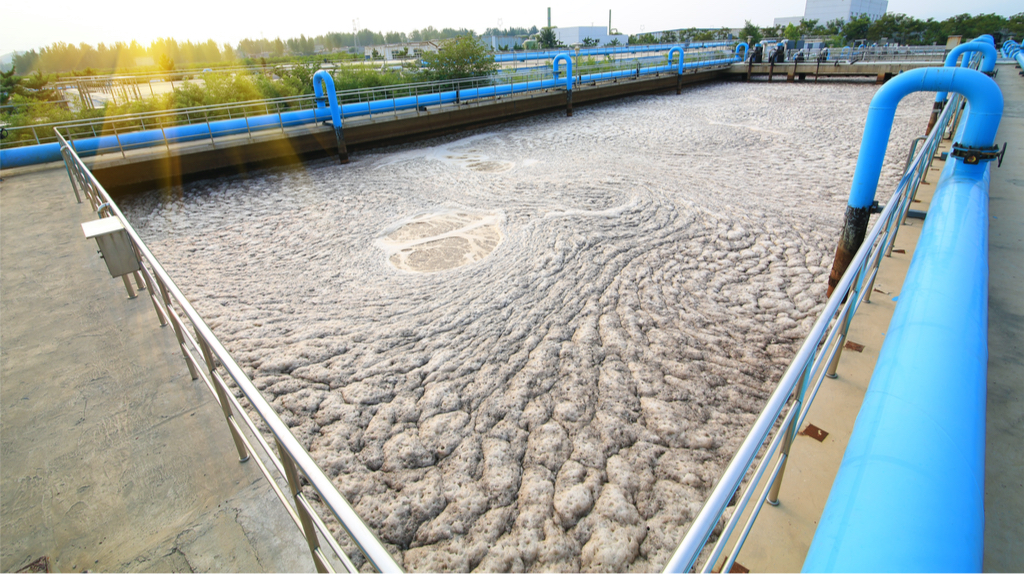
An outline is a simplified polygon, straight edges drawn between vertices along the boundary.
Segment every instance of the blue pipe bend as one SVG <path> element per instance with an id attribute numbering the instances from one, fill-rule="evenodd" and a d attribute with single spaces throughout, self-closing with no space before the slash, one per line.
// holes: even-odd
<path id="1" fill-rule="evenodd" d="M 557 83 L 559 70 L 559 62 L 564 61 L 566 70 L 565 87 L 566 91 L 571 91 L 573 85 L 572 62 L 571 56 L 567 53 L 560 53 L 553 59 L 553 74 Z"/>
<path id="2" fill-rule="evenodd" d="M 980 70 L 983 72 L 993 72 L 997 58 L 997 54 L 994 45 L 983 41 L 973 41 L 956 46 L 947 56 L 944 63 L 945 68 L 955 66 L 959 56 L 967 52 L 981 52 L 984 56 Z M 935 102 L 945 102 L 947 95 L 946 91 L 941 91 L 936 94 Z M 966 67 L 969 63 L 969 58 L 965 55 L 963 59 L 962 67 Z"/>
<path id="3" fill-rule="evenodd" d="M 877 91 L 870 105 L 857 164 L 851 187 L 849 206 L 857 208 L 869 207 L 873 202 L 897 104 L 907 94 L 918 91 L 954 91 L 965 96 L 971 109 L 966 119 L 963 144 L 973 147 L 989 146 L 994 139 L 1002 113 L 1003 105 L 1002 94 L 993 80 L 984 74 L 972 69 L 944 67 L 940 68 L 923 68 L 907 71 L 894 77 Z"/>
<path id="4" fill-rule="evenodd" d="M 679 46 L 673 46 L 669 51 L 667 56 L 668 58 L 668 63 L 671 67 L 672 62 L 672 58 L 674 53 L 678 53 L 679 59 L 677 74 L 682 75 L 683 71 L 683 66 L 685 58 L 683 49 Z"/>
<path id="5" fill-rule="evenodd" d="M 738 61 L 745 61 L 749 49 L 749 45 L 745 42 L 741 42 L 736 46 L 734 54 Z M 743 54 L 744 55 L 740 56 L 740 50 L 741 46 L 743 49 Z"/>

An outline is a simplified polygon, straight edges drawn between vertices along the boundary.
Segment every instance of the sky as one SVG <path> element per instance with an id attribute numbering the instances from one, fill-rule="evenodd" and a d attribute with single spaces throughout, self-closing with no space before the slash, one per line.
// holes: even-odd
<path id="1" fill-rule="evenodd" d="M 35 49 L 60 41 L 91 44 L 136 40 L 145 45 L 159 37 L 198 41 L 210 39 L 235 46 L 242 38 L 313 36 L 330 32 L 351 32 L 356 19 L 361 30 L 408 32 L 429 26 L 472 29 L 479 33 L 490 27 L 545 26 L 547 7 L 551 6 L 553 26 L 606 26 L 610 8 L 613 27 L 625 34 L 689 27 L 742 27 L 747 19 L 760 26 L 772 25 L 774 17 L 803 15 L 805 0 L 704 0 L 647 2 L 575 0 L 523 0 L 487 2 L 393 0 L 297 3 L 294 10 L 288 10 L 289 3 L 253 3 L 194 0 L 176 0 L 160 2 L 116 0 L 49 0 L 39 3 L 22 0 L 5 0 L 0 7 L 0 54 Z M 991 13 L 1009 16 L 1024 10 L 1020 0 L 975 0 L 966 5 L 962 0 L 890 0 L 887 11 L 940 20 L 968 11 L 972 14 Z"/>

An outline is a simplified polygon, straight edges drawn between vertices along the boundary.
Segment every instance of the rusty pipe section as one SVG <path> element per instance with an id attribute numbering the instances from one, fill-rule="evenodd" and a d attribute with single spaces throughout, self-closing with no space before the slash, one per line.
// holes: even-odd
<path id="1" fill-rule="evenodd" d="M 992 145 L 1002 112 L 1003 102 L 1001 93 L 993 80 L 983 73 L 969 68 L 944 67 L 912 70 L 898 75 L 879 89 L 870 105 L 850 194 L 846 216 L 828 282 L 827 294 L 830 296 L 863 242 L 891 130 L 896 108 L 900 100 L 908 94 L 917 91 L 950 91 L 962 94 L 967 99 L 970 110 L 960 143 L 964 147 L 980 148 Z"/>

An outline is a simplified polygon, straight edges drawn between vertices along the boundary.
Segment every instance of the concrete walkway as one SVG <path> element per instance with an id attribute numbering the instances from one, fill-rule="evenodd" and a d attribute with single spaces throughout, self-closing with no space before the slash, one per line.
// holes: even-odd
<path id="1" fill-rule="evenodd" d="M 989 246 L 989 352 L 986 438 L 985 529 L 984 570 L 990 572 L 1024 572 L 1024 431 L 1024 146 L 1024 77 L 1019 76 L 1017 65 L 998 65 L 996 81 L 1003 93 L 1005 103 L 1003 117 L 996 138 L 997 145 L 1009 142 L 1002 166 L 991 170 Z"/>
<path id="2" fill-rule="evenodd" d="M 93 218 L 87 203 L 77 204 L 65 170 L 59 166 L 3 173 L 0 185 L 0 571 L 15 571 L 46 555 L 52 571 L 312 571 L 313 566 L 303 539 L 253 463 L 240 464 L 219 407 L 201 381 L 191 380 L 170 327 L 161 328 L 146 293 L 130 301 L 120 280 L 110 278 L 93 242 L 85 240 L 79 223 Z"/>

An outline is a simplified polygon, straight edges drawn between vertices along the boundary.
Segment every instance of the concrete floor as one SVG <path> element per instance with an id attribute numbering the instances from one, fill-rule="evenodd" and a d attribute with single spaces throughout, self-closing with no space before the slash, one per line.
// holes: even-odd
<path id="1" fill-rule="evenodd" d="M 1024 431 L 1024 292 L 1024 146 L 1024 78 L 1019 75 L 1017 65 L 998 65 L 996 80 L 1004 95 L 1004 113 L 996 139 L 998 145 L 1009 142 L 1002 166 L 991 170 L 989 248 L 989 341 L 985 507 L 986 515 L 984 569 L 990 572 L 1024 572 Z"/>
<path id="2" fill-rule="evenodd" d="M 15 571 L 45 555 L 54 571 L 312 571 L 313 566 L 303 539 L 253 463 L 240 464 L 220 409 L 201 381 L 191 381 L 170 327 L 161 328 L 146 294 L 130 301 L 120 280 L 110 278 L 93 242 L 85 239 L 79 223 L 93 218 L 87 203 L 77 204 L 65 170 L 59 166 L 3 173 L 0 195 L 0 513 L 0 571 Z"/>

